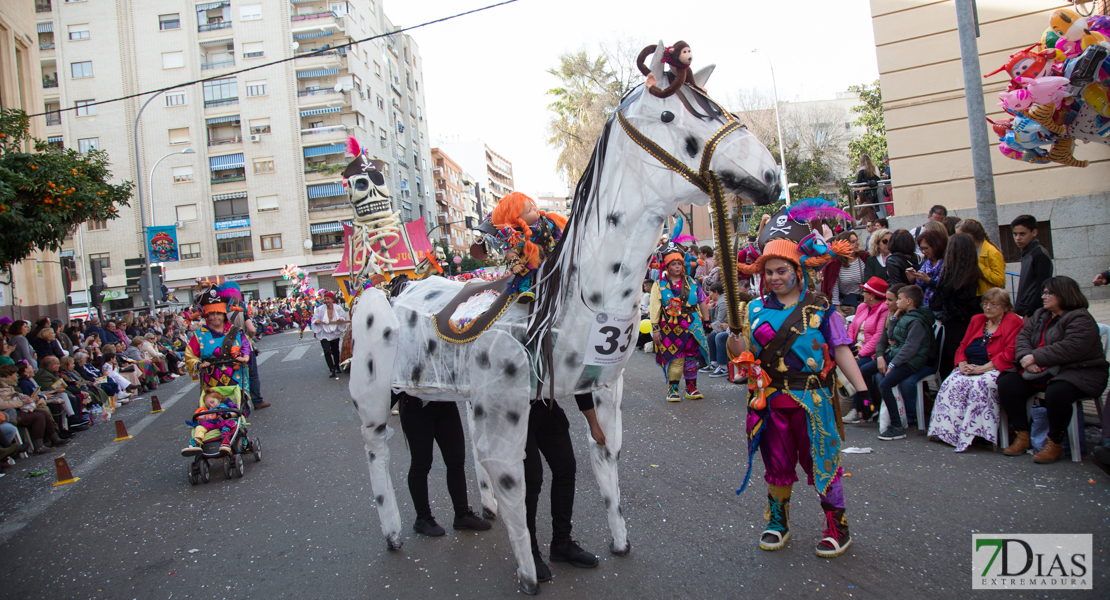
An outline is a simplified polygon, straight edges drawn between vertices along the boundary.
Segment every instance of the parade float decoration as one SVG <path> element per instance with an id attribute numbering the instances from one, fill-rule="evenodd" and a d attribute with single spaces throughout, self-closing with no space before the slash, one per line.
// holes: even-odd
<path id="1" fill-rule="evenodd" d="M 523 462 L 531 398 L 552 399 L 592 393 L 598 422 L 606 437 L 605 447 L 589 441 L 590 459 L 606 505 L 614 555 L 630 551 L 621 505 L 617 466 L 622 441 L 621 406 L 624 367 L 634 349 L 643 274 L 666 221 L 679 206 L 712 204 L 715 230 L 725 272 L 735 271 L 735 256 L 730 249 L 724 196 L 731 193 L 762 206 L 773 202 L 780 194 L 779 166 L 763 144 L 704 90 L 713 66 L 682 74 L 683 84 L 673 85 L 679 75 L 662 69 L 666 47 L 662 42 L 641 55 L 651 55 L 650 65 L 638 65 L 649 80 L 626 94 L 605 125 L 590 162 L 576 188 L 571 217 L 557 245 L 535 272 L 535 302 L 493 304 L 487 313 L 468 322 L 462 335 L 448 325 L 460 306 L 483 291 L 503 292 L 512 278 L 462 283 L 435 276 L 418 281 L 393 281 L 363 289 L 352 313 L 354 345 L 349 389 L 359 414 L 376 508 L 388 546 L 396 550 L 402 543 L 401 520 L 390 472 L 390 390 L 404 391 L 427 402 L 465 400 L 483 507 L 503 521 L 516 559 L 518 581 L 523 592 L 533 594 L 539 591 L 525 518 Z M 740 331 L 740 307 L 734 278 L 726 278 L 730 329 Z M 384 183 L 378 169 L 357 169 L 379 191 Z M 360 233 L 359 240 L 384 239 L 395 225 Z M 360 209 L 357 203 L 372 201 L 351 195 L 356 212 L 384 216 L 385 208 Z"/>
<path id="2" fill-rule="evenodd" d="M 1059 163 L 1067 166 L 1086 167 L 1089 161 L 1074 158 L 1075 142 L 1110 144 L 1110 30 L 1110 17 L 1098 15 L 1084 16 L 1070 9 L 1061 9 L 1052 13 L 1049 27 L 1043 34 L 1039 43 L 1013 54 L 1003 66 L 984 76 L 989 77 L 1005 71 L 1011 80 L 1006 90 L 1000 93 L 1000 104 L 1012 118 L 989 121 L 1000 142 L 999 149 L 1003 156 L 1035 164 Z"/>

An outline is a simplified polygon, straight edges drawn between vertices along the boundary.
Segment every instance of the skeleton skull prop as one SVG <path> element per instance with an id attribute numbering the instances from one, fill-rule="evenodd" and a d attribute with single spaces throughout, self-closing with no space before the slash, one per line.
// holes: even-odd
<path id="1" fill-rule="evenodd" d="M 385 161 L 370 159 L 360 153 L 345 169 L 342 174 L 345 180 L 350 202 L 355 212 L 354 222 L 363 224 L 392 214 L 391 196 L 387 187 L 384 173 Z"/>

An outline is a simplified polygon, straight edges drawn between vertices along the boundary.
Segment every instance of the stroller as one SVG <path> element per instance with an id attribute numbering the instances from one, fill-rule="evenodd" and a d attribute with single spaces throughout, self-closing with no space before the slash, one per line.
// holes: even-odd
<path id="1" fill-rule="evenodd" d="M 228 479 L 244 476 L 244 455 L 253 454 L 256 462 L 261 461 L 262 457 L 260 440 L 256 437 L 250 440 L 244 410 L 240 409 L 219 408 L 195 413 L 193 417 L 219 414 L 232 416 L 235 422 L 230 441 L 231 455 L 221 452 L 223 435 L 220 429 L 213 429 L 206 432 L 202 439 L 201 452 L 193 456 L 192 460 L 187 466 L 187 476 L 191 485 L 195 485 L 199 482 L 208 483 L 210 479 L 211 461 L 222 461 L 225 474 Z M 225 386 L 213 388 L 241 407 L 243 403 L 241 389 L 237 386 Z"/>

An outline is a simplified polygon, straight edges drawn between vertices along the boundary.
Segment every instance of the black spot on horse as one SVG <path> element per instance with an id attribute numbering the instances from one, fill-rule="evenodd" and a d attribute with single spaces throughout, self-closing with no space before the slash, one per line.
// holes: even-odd
<path id="1" fill-rule="evenodd" d="M 603 499 L 606 509 L 610 508 L 612 503 L 612 499 L 608 497 L 604 497 Z"/>
<path id="2" fill-rule="evenodd" d="M 473 410 L 473 415 L 475 419 L 485 418 L 484 417 L 486 413 L 484 407 L 480 404 L 475 404 Z"/>
<path id="3" fill-rule="evenodd" d="M 622 267 L 622 263 L 616 262 L 618 263 L 613 263 L 610 267 L 611 273 L 615 274 L 619 273 Z"/>
<path id="4" fill-rule="evenodd" d="M 606 219 L 609 225 L 615 228 L 620 226 L 622 215 L 621 213 L 612 212 L 614 213 L 609 213 Z"/>
<path id="5" fill-rule="evenodd" d="M 484 489 L 489 489 L 489 485 L 485 481 L 481 481 L 483 482 L 480 482 L 480 488 L 486 490 Z"/>
<path id="6" fill-rule="evenodd" d="M 594 394 L 593 399 L 595 408 L 599 407 L 602 403 L 602 398 Z"/>
<path id="7" fill-rule="evenodd" d="M 370 429 L 374 429 L 376 426 L 376 424 L 374 423 L 370 423 L 366 425 L 366 428 Z"/>
<path id="8" fill-rule="evenodd" d="M 372 328 L 374 320 L 374 314 L 369 314 L 366 321 L 366 325 L 367 329 Z"/>
<path id="9" fill-rule="evenodd" d="M 428 354 L 434 354 L 437 348 L 438 344 L 437 339 L 428 339 L 426 346 L 426 350 Z"/>
<path id="10" fill-rule="evenodd" d="M 385 500 L 383 495 L 377 495 L 375 498 L 375 502 L 380 506 L 384 505 L 384 500 Z"/>
<path id="11" fill-rule="evenodd" d="M 408 318 L 408 324 L 410 328 L 416 326 L 418 320 L 418 316 L 415 311 L 411 311 Z"/>
<path id="12" fill-rule="evenodd" d="M 661 225 L 664 221 L 664 217 L 660 216 L 657 216 L 652 219 L 653 226 L 657 226 Z"/>
<path id="13" fill-rule="evenodd" d="M 423 365 L 418 363 L 419 364 L 414 365 L 411 372 L 411 381 L 415 383 L 420 381 L 422 375 L 423 369 Z"/>
<path id="14" fill-rule="evenodd" d="M 510 361 L 506 361 L 503 365 L 503 371 L 507 376 L 511 378 L 516 376 L 518 369 L 517 365 Z"/>
<path id="15" fill-rule="evenodd" d="M 598 377 L 597 375 L 591 376 L 587 376 L 586 371 L 583 370 L 575 384 L 575 389 L 584 390 L 591 390 L 595 387 Z M 595 405 L 597 403 L 595 397 Z"/>
<path id="16" fill-rule="evenodd" d="M 368 452 L 368 457 L 370 462 L 372 462 L 376 460 L 376 454 L 373 452 Z"/>
<path id="17" fill-rule="evenodd" d="M 575 352 L 568 353 L 564 362 L 567 367 L 574 367 L 579 365 L 581 358 L 579 354 Z"/>
<path id="18" fill-rule="evenodd" d="M 612 459 L 612 454 L 608 448 L 606 447 L 602 447 L 603 453 L 603 458 L 607 461 L 611 461 Z"/>
<path id="19" fill-rule="evenodd" d="M 370 374 L 371 380 L 374 376 L 374 364 L 373 359 L 369 359 L 367 365 L 367 369 L 369 376 Z"/>
<path id="20" fill-rule="evenodd" d="M 424 298 L 425 301 L 429 301 L 438 297 L 442 295 L 442 291 L 432 291 L 425 295 Z"/>
<path id="21" fill-rule="evenodd" d="M 627 298 L 634 292 L 634 288 L 628 288 L 628 289 L 623 290 L 621 295 L 622 299 Z"/>
<path id="22" fill-rule="evenodd" d="M 387 427 L 387 423 L 383 423 L 379 425 L 378 425 L 376 429 L 375 430 L 376 433 L 381 434 L 385 432 Z"/>
<path id="23" fill-rule="evenodd" d="M 382 335 L 383 340 L 387 341 L 391 341 L 393 333 L 393 329 L 388 327 L 383 330 Z"/>
<path id="24" fill-rule="evenodd" d="M 519 412 L 509 410 L 506 414 L 506 418 L 514 425 L 518 424 L 520 420 L 521 416 Z"/>
<path id="25" fill-rule="evenodd" d="M 505 474 L 500 477 L 499 482 L 500 486 L 507 491 L 512 489 L 516 486 L 517 482 L 510 474 Z"/>
<path id="26" fill-rule="evenodd" d="M 359 406 L 356 400 L 352 399 L 351 401 L 352 403 L 355 407 L 357 410 L 359 407 Z"/>
<path id="27" fill-rule="evenodd" d="M 488 351 L 482 350 L 476 357 L 476 361 L 478 366 L 483 369 L 489 369 L 491 365 L 489 356 Z"/>
<path id="28" fill-rule="evenodd" d="M 685 149 L 688 154 L 692 157 L 696 157 L 700 149 L 699 146 L 700 146 L 697 139 L 693 135 L 685 137 Z"/>
<path id="29" fill-rule="evenodd" d="M 594 292 L 588 297 L 589 301 L 593 304 L 597 304 L 601 302 L 602 296 L 600 292 Z"/>

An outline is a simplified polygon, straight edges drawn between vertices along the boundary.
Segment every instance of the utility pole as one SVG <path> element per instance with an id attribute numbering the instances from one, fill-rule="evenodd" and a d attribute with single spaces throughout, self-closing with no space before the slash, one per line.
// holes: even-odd
<path id="1" fill-rule="evenodd" d="M 1000 248 L 996 200 L 985 105 L 982 86 L 982 77 L 977 46 L 978 28 L 976 0 L 955 0 L 962 64 L 976 196 L 977 215 L 992 243 Z"/>

